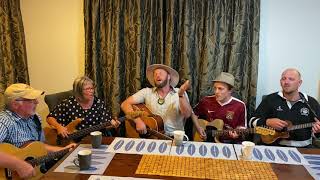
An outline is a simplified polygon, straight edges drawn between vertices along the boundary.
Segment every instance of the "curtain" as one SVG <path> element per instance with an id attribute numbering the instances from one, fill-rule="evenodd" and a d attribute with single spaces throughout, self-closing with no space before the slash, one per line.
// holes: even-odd
<path id="1" fill-rule="evenodd" d="M 29 83 L 26 49 L 25 39 L 21 13 L 20 8 L 20 0 L 0 0 L 0 56 L 0 92 L 0 107 L 3 108 L 4 100 L 3 94 L 7 86 L 13 83 L 19 82 L 24 83 Z"/>
<path id="2" fill-rule="evenodd" d="M 107 101 L 114 114 L 118 113 L 121 102 L 140 89 L 149 85 L 146 79 L 145 72 L 147 66 L 156 63 L 161 63 L 171 66 L 179 72 L 181 80 L 179 86 L 186 79 L 191 80 L 192 89 L 188 92 L 191 104 L 195 105 L 201 97 L 212 94 L 212 80 L 223 71 L 231 73 L 235 76 L 235 92 L 247 105 L 249 114 L 254 110 L 256 94 L 259 42 L 260 4 L 260 0 L 139 0 L 84 0 L 85 31 L 85 50 L 86 54 L 85 73 L 97 83 L 97 94 Z"/>

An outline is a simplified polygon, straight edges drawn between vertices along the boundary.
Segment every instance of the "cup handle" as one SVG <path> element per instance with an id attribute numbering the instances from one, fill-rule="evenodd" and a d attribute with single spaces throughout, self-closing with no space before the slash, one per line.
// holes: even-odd
<path id="1" fill-rule="evenodd" d="M 183 140 L 182 144 L 186 144 L 187 142 L 188 140 L 189 142 L 189 139 L 187 135 L 185 133 L 184 136 L 186 139 L 186 141 Z"/>
<path id="2" fill-rule="evenodd" d="M 79 162 L 78 158 L 75 158 L 73 161 L 74 164 L 78 167 L 79 167 Z"/>
<path id="3" fill-rule="evenodd" d="M 187 140 L 185 141 L 189 141 L 189 139 L 187 135 L 185 134 L 184 133 L 184 138 L 185 136 Z"/>

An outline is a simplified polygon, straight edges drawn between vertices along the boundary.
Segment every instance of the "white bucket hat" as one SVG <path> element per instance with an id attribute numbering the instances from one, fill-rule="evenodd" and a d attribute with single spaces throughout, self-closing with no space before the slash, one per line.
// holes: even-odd
<path id="1" fill-rule="evenodd" d="M 171 78 L 170 84 L 173 88 L 174 87 L 178 84 L 179 80 L 179 75 L 177 71 L 170 67 L 162 64 L 153 64 L 149 66 L 148 66 L 146 70 L 146 75 L 149 82 L 154 88 L 155 85 L 154 78 L 153 74 L 154 70 L 159 69 L 163 69 L 169 73 Z"/>

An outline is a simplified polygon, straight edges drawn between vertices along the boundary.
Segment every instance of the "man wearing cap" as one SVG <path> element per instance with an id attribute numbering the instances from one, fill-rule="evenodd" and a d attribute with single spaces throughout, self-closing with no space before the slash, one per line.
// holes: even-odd
<path id="1" fill-rule="evenodd" d="M 189 81 L 187 81 L 179 88 L 175 88 L 179 81 L 179 75 L 177 71 L 168 66 L 161 64 L 154 64 L 149 66 L 148 66 L 146 71 L 147 79 L 154 88 L 145 88 L 139 91 L 124 101 L 121 105 L 121 109 L 127 114 L 133 111 L 132 105 L 137 104 L 144 103 L 149 109 L 153 113 L 161 116 L 164 122 L 164 129 L 166 135 L 173 136 L 173 130 L 184 130 L 185 119 L 190 117 L 192 109 L 189 103 L 188 97 L 186 91 L 189 87 Z M 136 129 L 140 134 L 144 134 L 147 132 L 145 123 L 139 118 L 134 119 L 136 125 Z"/>
<path id="2" fill-rule="evenodd" d="M 244 103 L 240 100 L 232 96 L 231 94 L 234 87 L 234 76 L 229 73 L 222 72 L 213 82 L 214 95 L 205 97 L 201 99 L 199 103 L 194 107 L 194 112 L 197 117 L 204 119 L 210 122 L 219 119 L 223 120 L 224 126 L 225 128 L 230 129 L 242 128 L 246 127 L 245 122 L 246 124 L 246 107 Z M 226 137 L 221 137 L 220 141 L 228 143 L 235 143 L 239 141 L 239 136 L 235 131 L 230 131 Z M 197 130 L 203 139 L 205 139 L 206 135 L 201 127 L 198 126 L 198 123 L 195 123 Z M 193 119 L 194 121 L 194 114 Z"/>
<path id="3" fill-rule="evenodd" d="M 282 90 L 266 96 L 262 101 L 248 123 L 249 127 L 264 126 L 268 126 L 280 131 L 287 132 L 289 133 L 289 138 L 272 139 L 276 141 L 270 145 L 275 145 L 299 147 L 313 147 L 312 142 L 312 136 L 319 138 L 320 136 L 320 124 L 319 120 L 320 114 L 320 105 L 314 98 L 298 91 L 302 83 L 301 74 L 297 69 L 289 68 L 282 72 L 280 83 Z M 304 124 L 307 126 L 300 126 L 300 128 L 296 127 L 290 131 L 286 130 L 291 125 L 300 125 Z"/>
<path id="4" fill-rule="evenodd" d="M 5 91 L 4 94 L 5 100 L 5 104 L 6 108 L 0 114 L 0 143 L 9 143 L 17 147 L 21 147 L 28 142 L 33 141 L 44 141 L 44 134 L 42 130 L 40 117 L 36 113 L 36 107 L 39 102 L 37 100 L 44 92 L 33 88 L 28 85 L 20 83 L 10 85 Z M 75 144 L 71 144 L 65 147 L 49 146 L 51 145 L 44 144 L 45 148 L 49 151 L 58 151 L 66 148 L 70 148 L 75 146 Z"/>

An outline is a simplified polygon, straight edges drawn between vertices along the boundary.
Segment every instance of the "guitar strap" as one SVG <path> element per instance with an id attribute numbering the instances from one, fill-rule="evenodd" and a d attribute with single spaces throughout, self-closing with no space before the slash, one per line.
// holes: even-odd
<path id="1" fill-rule="evenodd" d="M 33 120 L 37 126 L 38 138 L 39 141 L 41 141 L 42 129 L 41 123 L 39 118 L 38 115 L 34 115 Z"/>
<path id="2" fill-rule="evenodd" d="M 310 105 L 308 101 L 305 97 L 300 91 L 299 94 L 299 95 L 302 100 L 302 101 L 309 109 L 312 113 L 313 117 L 319 118 L 318 117 L 317 115 L 311 106 Z"/>

